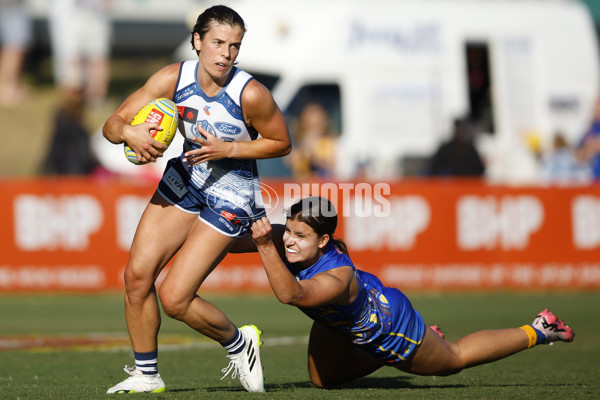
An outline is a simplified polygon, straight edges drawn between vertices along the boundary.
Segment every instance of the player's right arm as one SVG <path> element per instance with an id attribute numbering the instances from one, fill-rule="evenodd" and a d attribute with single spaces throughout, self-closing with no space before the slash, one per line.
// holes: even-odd
<path id="1" fill-rule="evenodd" d="M 258 251 L 257 247 L 252 238 L 251 231 L 249 233 L 242 237 L 238 239 L 229 252 L 232 253 L 253 253 Z M 279 254 L 283 259 L 285 252 L 285 247 L 283 243 L 283 235 L 285 231 L 285 225 L 281 224 L 272 224 L 272 229 L 271 236 L 274 243 Z"/>
<path id="2" fill-rule="evenodd" d="M 148 134 L 151 129 L 161 129 L 158 123 L 144 123 L 134 126 L 130 125 L 131 120 L 142 107 L 151 101 L 158 98 L 167 98 L 172 99 L 179 73 L 180 63 L 175 63 L 167 66 L 153 74 L 143 86 L 130 95 L 106 121 L 102 129 L 104 137 L 112 143 L 117 144 L 126 142 L 135 153 L 139 161 L 145 160 L 153 162 L 166 150 L 167 146 L 155 140 Z"/>
<path id="3" fill-rule="evenodd" d="M 353 282 L 357 282 L 352 267 L 342 265 L 327 271 L 319 273 L 308 279 L 298 281 L 285 264 L 282 257 L 272 239 L 272 228 L 268 219 L 264 217 L 253 223 L 251 228 L 252 238 L 255 243 L 272 290 L 281 303 L 300 307 L 313 308 L 333 304 L 348 304 L 356 297 L 357 287 L 352 288 Z"/>

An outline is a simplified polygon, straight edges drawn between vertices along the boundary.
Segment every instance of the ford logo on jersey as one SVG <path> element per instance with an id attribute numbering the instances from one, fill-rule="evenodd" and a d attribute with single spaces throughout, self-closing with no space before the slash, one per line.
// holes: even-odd
<path id="1" fill-rule="evenodd" d="M 215 125 L 217 131 L 225 134 L 232 135 L 236 135 L 240 133 L 241 133 L 242 129 L 241 128 L 231 124 L 224 122 L 216 122 Z"/>

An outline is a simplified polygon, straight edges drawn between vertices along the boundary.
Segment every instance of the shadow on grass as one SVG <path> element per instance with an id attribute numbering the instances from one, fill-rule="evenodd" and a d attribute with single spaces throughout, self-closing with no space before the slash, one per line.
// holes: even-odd
<path id="1" fill-rule="evenodd" d="M 410 376 L 398 376 L 396 377 L 366 377 L 329 389 L 330 390 L 357 389 L 420 389 L 443 388 L 457 388 L 466 387 L 466 385 L 460 384 L 447 384 L 425 385 L 416 385 L 411 382 L 413 378 Z"/>
<path id="2" fill-rule="evenodd" d="M 175 389 L 167 388 L 166 393 L 178 393 L 193 392 L 197 392 L 201 389 L 197 388 L 183 388 Z"/>
<path id="3" fill-rule="evenodd" d="M 269 384 L 265 385 L 265 391 L 270 392 L 289 391 L 293 389 L 306 388 L 317 388 L 313 384 L 308 381 L 304 381 L 302 382 L 292 382 L 284 384 Z M 246 392 L 243 387 L 225 387 L 221 386 L 219 387 L 209 387 L 203 389 L 208 392 Z M 181 391 L 187 391 L 193 389 L 184 389 Z"/>
<path id="4" fill-rule="evenodd" d="M 434 384 L 414 384 L 410 382 L 411 377 L 397 376 L 399 377 L 367 377 L 345 384 L 334 387 L 329 390 L 350 389 L 447 389 L 451 389 L 473 387 L 494 387 L 499 388 L 508 387 L 520 387 L 525 388 L 538 385 L 535 382 L 527 383 L 486 383 L 458 384 L 454 383 L 450 384 L 445 384 L 441 382 Z M 544 383 L 544 386 L 550 387 L 582 386 L 584 385 L 563 382 L 550 384 Z"/>
<path id="5" fill-rule="evenodd" d="M 527 387 L 533 385 L 525 383 L 519 384 L 474 384 L 470 385 L 458 384 L 441 384 L 415 385 L 410 382 L 410 377 L 368 377 L 359 379 L 355 381 L 328 389 L 322 389 L 328 391 L 338 391 L 352 389 L 411 389 L 416 390 L 421 389 L 425 390 L 434 389 L 454 389 L 472 387 Z M 269 384 L 265 385 L 266 391 L 271 393 L 282 392 L 289 392 L 298 389 L 319 389 L 308 381 L 301 381 L 282 384 Z M 189 388 L 169 389 L 168 392 L 181 393 L 203 391 L 215 393 L 246 393 L 243 387 L 234 387 L 214 386 L 203 388 Z M 558 387 L 573 386 L 580 386 L 582 385 L 564 384 L 545 384 L 545 386 L 554 386 Z"/>
<path id="6" fill-rule="evenodd" d="M 354 389 L 409 389 L 454 388 L 452 389 L 466 387 L 466 385 L 458 384 L 414 385 L 411 381 L 411 377 L 397 376 L 399 377 L 367 377 L 359 379 L 355 381 L 340 385 L 325 390 L 329 390 L 333 391 L 337 390 Z M 298 381 L 294 382 L 273 384 L 266 384 L 265 388 L 267 392 L 283 392 L 295 389 L 319 389 L 309 381 Z M 246 392 L 242 387 L 222 387 L 208 387 L 203 390 L 210 392 Z"/>
<path id="7" fill-rule="evenodd" d="M 322 389 L 332 391 L 350 389 L 419 389 L 442 388 L 459 388 L 466 387 L 466 385 L 457 384 L 423 385 L 415 385 L 410 382 L 411 377 L 370 377 L 362 378 L 352 382 L 340 385 L 327 389 Z M 319 389 L 309 381 L 299 381 L 280 384 L 266 384 L 265 388 L 267 392 L 286 392 L 295 389 Z M 204 389 L 209 392 L 246 392 L 242 387 L 210 387 Z"/>

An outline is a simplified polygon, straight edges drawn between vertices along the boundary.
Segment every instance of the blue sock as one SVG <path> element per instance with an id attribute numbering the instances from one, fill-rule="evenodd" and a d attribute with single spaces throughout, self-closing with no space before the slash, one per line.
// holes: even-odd
<path id="1" fill-rule="evenodd" d="M 150 352 L 142 353 L 134 352 L 135 363 L 136 365 L 136 369 L 140 370 L 144 375 L 153 375 L 158 373 L 157 362 L 157 349 Z"/>
<path id="2" fill-rule="evenodd" d="M 544 342 L 546 339 L 546 335 L 541 331 L 532 326 L 532 328 L 536 331 L 537 337 L 536 345 L 544 343 Z"/>
<path id="3" fill-rule="evenodd" d="M 229 340 L 220 344 L 231 354 L 236 354 L 240 353 L 243 349 L 245 345 L 245 341 L 244 337 L 236 326 L 236 332 L 233 337 Z"/>

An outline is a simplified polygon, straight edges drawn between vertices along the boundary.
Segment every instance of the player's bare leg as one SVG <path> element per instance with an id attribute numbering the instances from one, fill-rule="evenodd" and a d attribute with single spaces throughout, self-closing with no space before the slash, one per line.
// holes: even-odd
<path id="1" fill-rule="evenodd" d="M 369 375 L 382 367 L 384 363 L 353 344 L 346 339 L 322 326 L 319 322 L 314 322 L 311 330 L 308 348 L 308 369 L 311 380 L 316 386 L 324 388 L 330 387 L 351 381 Z"/>
<path id="2" fill-rule="evenodd" d="M 497 330 L 483 330 L 468 335 L 455 342 L 443 339 L 431 329 L 427 329 L 422 343 L 416 350 L 410 358 L 396 367 L 403 371 L 420 375 L 449 375 L 457 373 L 463 369 L 498 360 L 528 348 L 529 340 L 527 335 L 522 329 L 516 328 Z"/>
<path id="3" fill-rule="evenodd" d="M 225 256 L 236 239 L 223 235 L 197 218 L 190 230 L 187 241 L 180 250 L 174 262 L 160 288 L 160 298 L 165 313 L 171 317 L 182 321 L 204 335 L 220 342 L 229 339 L 235 332 L 235 326 L 222 311 L 196 294 L 206 278 Z M 205 245 L 210 242 L 210 246 Z"/>
<path id="4" fill-rule="evenodd" d="M 238 378 L 245 389 L 250 392 L 264 392 L 264 380 L 260 358 L 260 330 L 254 326 L 245 326 L 238 329 L 225 314 L 211 303 L 200 297 L 197 293 L 203 282 L 229 251 L 236 239 L 224 235 L 198 219 L 191 228 L 187 240 L 180 250 L 160 289 L 160 298 L 165 313 L 171 317 L 183 321 L 198 332 L 219 342 L 228 352 L 229 365 L 221 370 L 225 374 L 222 379 L 231 374 L 232 379 Z"/>
<path id="5" fill-rule="evenodd" d="M 424 375 L 449 375 L 458 372 L 463 369 L 495 361 L 540 344 L 552 344 L 557 341 L 569 342 L 573 341 L 575 335 L 572 329 L 546 308 L 538 314 L 532 323 L 517 328 L 497 330 L 484 330 L 470 334 L 455 342 L 447 341 L 431 329 L 427 330 L 422 343 L 416 350 L 410 359 L 396 367 L 402 371 Z"/>
<path id="6" fill-rule="evenodd" d="M 158 348 L 157 337 L 160 324 L 160 312 L 154 284 L 161 270 L 180 247 L 186 237 L 190 226 L 198 217 L 194 214 L 186 213 L 172 206 L 156 193 L 144 212 L 139 224 L 131 249 L 129 261 L 125 271 L 125 311 L 128 330 L 134 352 L 135 366 L 123 368 L 129 377 L 108 389 L 107 393 L 134 393 L 145 392 L 160 393 L 167 389 L 158 371 Z"/>
<path id="7" fill-rule="evenodd" d="M 157 336 L 160 325 L 160 313 L 154 285 L 155 280 L 162 269 L 180 247 L 187 236 L 188 229 L 197 219 L 196 215 L 183 212 L 165 201 L 159 194 L 155 194 L 140 220 L 132 246 L 130 254 L 130 259 L 125 271 L 125 283 L 126 287 L 125 304 L 125 312 L 128 329 L 134 352 L 147 352 L 157 348 Z"/>

